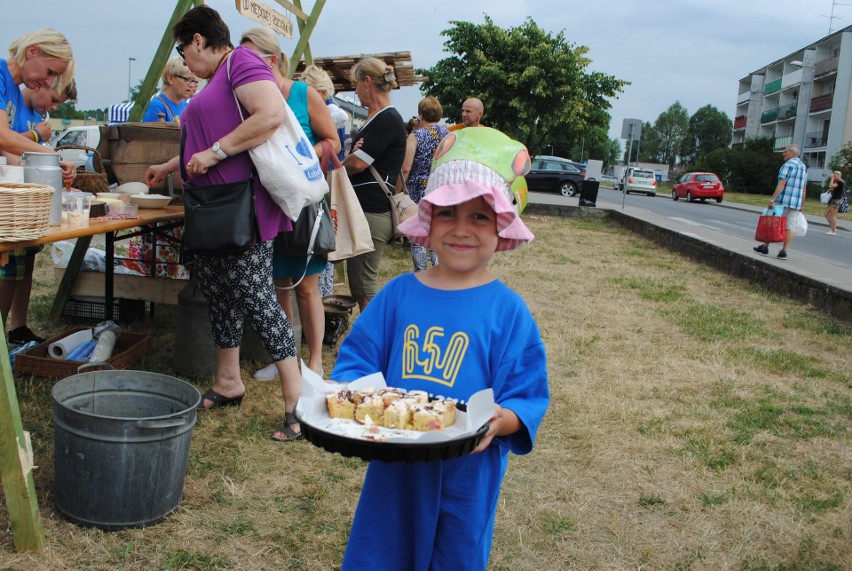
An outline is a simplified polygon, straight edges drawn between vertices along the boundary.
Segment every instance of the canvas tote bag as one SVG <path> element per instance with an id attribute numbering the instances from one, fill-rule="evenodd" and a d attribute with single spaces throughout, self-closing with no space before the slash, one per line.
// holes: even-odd
<path id="1" fill-rule="evenodd" d="M 416 214 L 418 210 L 418 205 L 411 199 L 403 182 L 403 191 L 394 194 L 388 189 L 387 185 L 373 165 L 369 167 L 372 174 L 388 198 L 390 203 L 393 227 L 395 237 L 403 237 L 405 234 L 399 231 L 399 225 Z"/>
<path id="2" fill-rule="evenodd" d="M 374 247 L 369 226 L 354 190 L 345 170 L 336 156 L 331 154 L 333 168 L 329 170 L 330 202 L 330 212 L 336 228 L 336 249 L 327 256 L 329 262 L 339 262 L 358 255 L 373 251 Z"/>
<path id="3" fill-rule="evenodd" d="M 281 95 L 281 102 L 285 110 L 285 120 L 267 141 L 248 151 L 261 182 L 273 200 L 292 221 L 296 221 L 303 207 L 319 202 L 328 191 L 328 185 L 322 173 L 316 153 L 291 109 Z M 234 92 L 234 97 L 242 121 L 244 121 L 242 108 Z M 230 66 L 231 54 L 227 61 L 227 69 L 229 84 L 231 81 Z"/>

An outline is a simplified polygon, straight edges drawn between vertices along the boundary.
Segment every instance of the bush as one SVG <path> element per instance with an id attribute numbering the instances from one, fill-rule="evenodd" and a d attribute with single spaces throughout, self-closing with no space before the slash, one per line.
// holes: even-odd
<path id="1" fill-rule="evenodd" d="M 764 150 L 753 150 L 749 148 L 740 148 L 736 149 L 719 149 L 704 156 L 693 166 L 691 170 L 702 170 L 716 173 L 723 180 L 726 190 L 750 194 L 762 194 L 771 195 L 775 188 L 777 177 L 777 173 L 783 161 L 778 153 Z"/>

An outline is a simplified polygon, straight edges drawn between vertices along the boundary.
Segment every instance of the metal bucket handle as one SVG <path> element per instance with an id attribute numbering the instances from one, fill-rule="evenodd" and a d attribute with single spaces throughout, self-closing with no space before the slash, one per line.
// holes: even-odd
<path id="1" fill-rule="evenodd" d="M 189 421 L 189 416 L 184 415 L 175 418 L 160 420 L 140 420 L 135 423 L 135 427 L 142 429 L 157 429 L 178 427 L 186 425 Z"/>
<path id="2" fill-rule="evenodd" d="M 82 365 L 77 368 L 77 372 L 80 373 L 88 369 L 96 367 L 101 367 L 107 370 L 117 370 L 110 363 L 106 362 L 98 361 L 100 362 L 90 362 Z"/>

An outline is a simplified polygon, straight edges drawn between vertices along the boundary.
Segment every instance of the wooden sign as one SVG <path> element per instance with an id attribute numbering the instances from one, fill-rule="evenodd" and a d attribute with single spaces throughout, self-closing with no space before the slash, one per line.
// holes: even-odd
<path id="1" fill-rule="evenodd" d="M 240 14 L 269 27 L 278 33 L 289 39 L 292 39 L 292 24 L 289 18 L 271 8 L 267 5 L 256 0 L 235 0 L 237 10 Z"/>

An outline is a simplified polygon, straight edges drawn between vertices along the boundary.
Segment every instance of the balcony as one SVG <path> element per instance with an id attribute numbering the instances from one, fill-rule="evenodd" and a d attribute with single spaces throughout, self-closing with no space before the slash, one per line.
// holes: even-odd
<path id="1" fill-rule="evenodd" d="M 764 88 L 764 94 L 767 95 L 776 92 L 780 90 L 782 86 L 783 78 L 778 79 L 773 81 L 766 84 Z"/>
<path id="2" fill-rule="evenodd" d="M 819 77 L 836 71 L 838 67 L 839 56 L 833 56 L 835 57 L 828 58 L 816 63 L 814 66 L 814 76 Z"/>
<path id="3" fill-rule="evenodd" d="M 745 128 L 747 123 L 747 117 L 745 116 L 738 116 L 734 118 L 733 128 L 736 130 Z"/>
<path id="4" fill-rule="evenodd" d="M 751 96 L 751 92 L 747 89 L 746 91 L 739 93 L 737 97 L 737 105 L 744 103 L 749 101 Z"/>
<path id="5" fill-rule="evenodd" d="M 797 103 L 790 103 L 792 104 L 785 105 L 778 108 L 778 120 L 785 120 L 795 118 L 797 114 Z"/>
<path id="6" fill-rule="evenodd" d="M 823 110 L 832 108 L 833 98 L 833 94 L 828 94 L 812 98 L 810 105 L 810 112 L 815 112 Z"/>
<path id="7" fill-rule="evenodd" d="M 814 148 L 825 147 L 827 144 L 827 133 L 821 132 L 811 132 L 806 134 L 805 141 L 805 148 Z"/>
<path id="8" fill-rule="evenodd" d="M 779 111 L 779 108 L 775 108 L 763 112 L 761 115 L 761 123 L 768 123 L 777 120 Z"/>
<path id="9" fill-rule="evenodd" d="M 780 151 L 784 149 L 789 145 L 793 144 L 793 136 L 784 136 L 782 137 L 775 137 L 774 142 L 773 149 L 776 151 Z"/>

